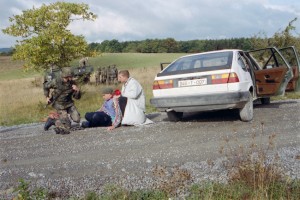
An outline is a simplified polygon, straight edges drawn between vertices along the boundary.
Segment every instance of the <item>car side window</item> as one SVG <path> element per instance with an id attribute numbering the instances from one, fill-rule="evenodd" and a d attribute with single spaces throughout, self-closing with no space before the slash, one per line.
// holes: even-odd
<path id="1" fill-rule="evenodd" d="M 238 55 L 238 63 L 241 67 L 242 69 L 246 71 L 248 68 L 248 67 L 243 57 L 239 54 Z"/>

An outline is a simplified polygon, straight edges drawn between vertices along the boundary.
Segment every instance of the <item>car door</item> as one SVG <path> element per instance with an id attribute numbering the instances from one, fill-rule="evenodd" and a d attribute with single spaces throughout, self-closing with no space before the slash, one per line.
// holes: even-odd
<path id="1" fill-rule="evenodd" d="M 299 73 L 300 69 L 299 56 L 297 51 L 295 47 L 293 46 L 289 46 L 291 47 L 287 47 L 279 49 L 279 50 L 281 53 L 285 58 L 291 67 L 293 72 L 293 77 L 288 83 L 287 88 L 286 86 L 286 91 L 299 91 L 300 89 L 300 84 Z"/>
<path id="2" fill-rule="evenodd" d="M 257 97 L 269 97 L 275 95 L 284 95 L 284 93 L 289 81 L 293 78 L 293 73 L 291 67 L 284 57 L 277 48 L 273 47 L 262 49 L 248 51 L 248 56 L 249 56 L 254 67 L 252 68 L 255 80 L 256 90 Z"/>

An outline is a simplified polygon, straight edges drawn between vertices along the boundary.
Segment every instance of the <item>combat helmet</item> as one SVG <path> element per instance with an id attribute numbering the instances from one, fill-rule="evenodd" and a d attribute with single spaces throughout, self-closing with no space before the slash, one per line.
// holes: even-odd
<path id="1" fill-rule="evenodd" d="M 62 68 L 62 72 L 61 75 L 63 78 L 66 77 L 72 77 L 73 75 L 73 71 L 71 67 L 64 67 L 66 68 Z"/>

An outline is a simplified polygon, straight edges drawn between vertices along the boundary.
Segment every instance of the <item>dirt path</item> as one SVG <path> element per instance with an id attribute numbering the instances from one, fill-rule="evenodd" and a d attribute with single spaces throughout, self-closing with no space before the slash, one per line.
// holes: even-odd
<path id="1" fill-rule="evenodd" d="M 138 127 L 122 127 L 108 133 L 105 128 L 92 128 L 73 132 L 69 135 L 55 135 L 53 129 L 47 132 L 43 131 L 43 124 L 34 124 L 0 128 L 0 197 L 5 197 L 18 182 L 19 178 L 29 180 L 34 184 L 54 190 L 64 190 L 68 195 L 81 194 L 89 190 L 102 190 L 105 183 L 116 183 L 132 189 L 152 186 L 154 180 L 152 172 L 155 166 L 160 165 L 171 169 L 176 166 L 187 170 L 191 173 L 194 182 L 199 182 L 205 180 L 211 180 L 226 181 L 226 172 L 218 160 L 223 157 L 219 152 L 220 147 L 224 145 L 224 140 L 228 135 L 232 147 L 250 144 L 253 140 L 252 136 L 255 132 L 258 136 L 254 138 L 258 144 L 268 146 L 268 136 L 275 134 L 275 142 L 276 148 L 283 157 L 285 167 L 291 177 L 300 178 L 300 120 L 300 100 L 273 101 L 270 105 L 255 105 L 253 122 L 241 122 L 233 112 L 226 111 L 207 113 L 196 113 L 185 115 L 182 122 L 173 123 L 168 121 L 164 113 L 155 113 L 148 115 L 155 123 L 150 125 Z M 214 168 L 208 165 L 208 160 L 214 160 Z"/>

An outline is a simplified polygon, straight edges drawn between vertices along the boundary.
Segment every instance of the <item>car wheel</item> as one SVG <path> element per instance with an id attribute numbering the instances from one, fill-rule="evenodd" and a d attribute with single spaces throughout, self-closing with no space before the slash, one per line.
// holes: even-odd
<path id="1" fill-rule="evenodd" d="M 252 120 L 253 118 L 253 98 L 251 93 L 249 91 L 250 95 L 249 93 L 249 99 L 245 105 L 244 106 L 244 107 L 239 110 L 239 113 L 241 120 L 247 122 Z"/>
<path id="2" fill-rule="evenodd" d="M 266 97 L 268 98 L 261 98 L 261 103 L 264 105 L 270 104 L 270 97 Z"/>
<path id="3" fill-rule="evenodd" d="M 168 114 L 167 115 L 169 120 L 174 122 L 179 121 L 182 119 L 183 113 L 183 112 L 170 111 L 166 113 Z"/>

